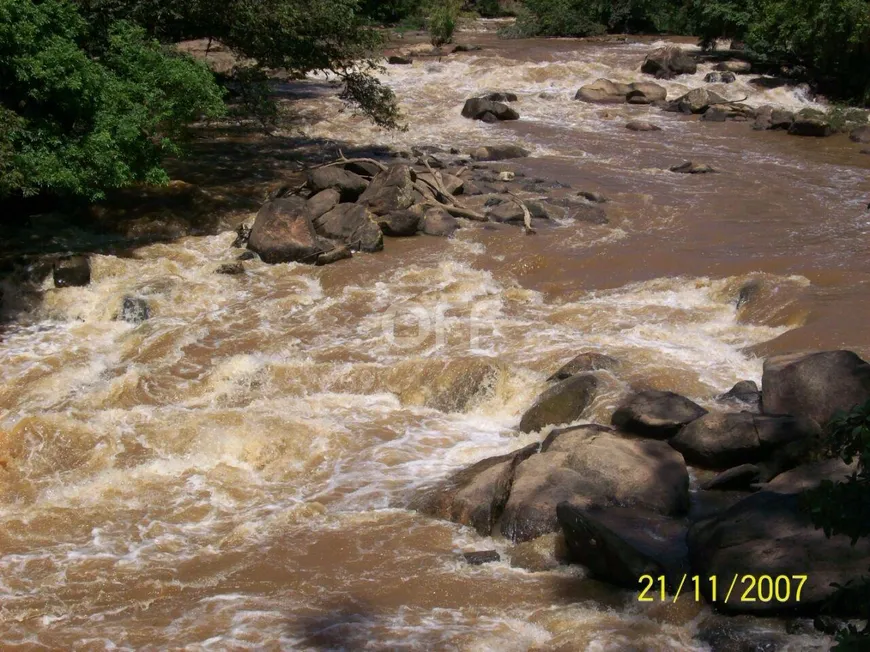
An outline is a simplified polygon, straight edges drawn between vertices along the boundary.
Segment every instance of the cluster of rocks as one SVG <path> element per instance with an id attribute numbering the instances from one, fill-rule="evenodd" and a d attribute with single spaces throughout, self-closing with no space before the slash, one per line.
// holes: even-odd
<path id="1" fill-rule="evenodd" d="M 461 112 L 462 116 L 469 119 L 479 120 L 489 123 L 504 121 L 518 120 L 520 116 L 516 110 L 505 103 L 519 100 L 514 93 L 492 93 L 480 98 L 471 98 L 466 101 Z"/>
<path id="2" fill-rule="evenodd" d="M 827 444 L 822 426 L 838 411 L 870 400 L 870 365 L 851 351 L 829 351 L 778 356 L 765 360 L 761 391 L 752 381 L 744 381 L 716 398 L 712 412 L 674 392 L 647 390 L 630 394 L 612 414 L 610 424 L 566 425 L 581 419 L 601 388 L 600 372 L 619 373 L 619 361 L 597 353 L 583 353 L 550 377 L 551 384 L 520 419 L 521 432 L 546 432 L 544 440 L 470 466 L 418 497 L 413 506 L 424 513 L 473 527 L 482 536 L 501 534 L 517 544 L 561 533 L 568 561 L 586 566 L 595 578 L 638 591 L 640 575 L 666 576 L 672 593 L 685 573 L 702 576 L 701 590 L 707 600 L 728 612 L 814 614 L 833 592 L 832 583 L 843 584 L 870 568 L 870 541 L 854 544 L 845 536 L 826 537 L 802 508 L 800 493 L 826 480 L 843 481 L 855 468 L 838 459 L 825 459 Z M 729 582 L 735 575 L 807 576 L 799 602 L 794 592 L 783 600 L 749 602 L 713 589 L 711 575 Z"/>

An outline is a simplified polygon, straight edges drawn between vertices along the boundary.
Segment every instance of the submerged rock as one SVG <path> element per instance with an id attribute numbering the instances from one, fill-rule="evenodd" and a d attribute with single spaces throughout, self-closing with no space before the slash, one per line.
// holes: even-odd
<path id="1" fill-rule="evenodd" d="M 682 427 L 707 414 L 706 410 L 687 398 L 672 392 L 653 390 L 645 390 L 630 396 L 613 414 L 611 421 L 613 425 L 632 434 L 659 439 L 666 439 L 676 434 Z"/>
<path id="2" fill-rule="evenodd" d="M 241 262 L 233 262 L 231 263 L 223 263 L 216 268 L 215 273 L 225 275 L 237 275 L 244 274 L 245 270 Z"/>
<path id="3" fill-rule="evenodd" d="M 420 211 L 408 209 L 409 210 L 401 210 L 392 212 L 377 218 L 377 223 L 384 235 L 392 237 L 406 237 L 416 235 L 421 219 Z"/>
<path id="4" fill-rule="evenodd" d="M 237 236 L 233 242 L 231 246 L 234 248 L 244 248 L 247 244 L 248 240 L 250 236 L 251 229 L 248 225 L 244 224 L 240 224 L 237 229 Z"/>
<path id="5" fill-rule="evenodd" d="M 88 256 L 69 256 L 56 261 L 53 266 L 53 281 L 56 288 L 75 287 L 80 287 L 89 285 L 91 280 L 91 268 Z"/>
<path id="6" fill-rule="evenodd" d="M 127 296 L 123 298 L 121 309 L 118 315 L 118 319 L 133 324 L 139 324 L 149 319 L 151 315 L 150 308 L 147 302 L 141 298 Z"/>
<path id="7" fill-rule="evenodd" d="M 499 562 L 501 558 L 498 552 L 494 550 L 488 550 L 484 551 L 475 551 L 462 553 L 466 562 L 470 565 L 481 565 L 489 563 Z"/>
<path id="8" fill-rule="evenodd" d="M 649 122 L 636 120 L 630 122 L 626 124 L 626 129 L 637 132 L 649 132 L 662 131 L 661 127 L 660 127 Z"/>
<path id="9" fill-rule="evenodd" d="M 701 174 L 714 173 L 717 171 L 707 164 L 691 162 L 690 160 L 677 165 L 670 167 L 671 172 L 687 174 Z"/>
<path id="10" fill-rule="evenodd" d="M 870 126 L 863 126 L 852 130 L 849 136 L 851 141 L 864 144 L 870 143 Z"/>
<path id="11" fill-rule="evenodd" d="M 530 151 L 514 144 L 495 144 L 476 148 L 469 153 L 473 159 L 479 161 L 498 161 L 526 157 L 530 155 Z"/>

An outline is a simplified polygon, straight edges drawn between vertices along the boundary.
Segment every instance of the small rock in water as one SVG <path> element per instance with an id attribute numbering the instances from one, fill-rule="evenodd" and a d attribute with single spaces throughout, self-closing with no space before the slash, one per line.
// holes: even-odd
<path id="1" fill-rule="evenodd" d="M 224 263 L 219 266 L 214 272 L 218 274 L 231 275 L 239 275 L 244 273 L 245 271 L 244 267 L 241 262 L 235 262 L 231 263 Z"/>
<path id="2" fill-rule="evenodd" d="M 86 286 L 90 283 L 91 277 L 91 271 L 88 257 L 84 256 L 71 256 L 57 261 L 54 265 L 53 270 L 53 276 L 54 284 L 57 288 Z"/>
<path id="3" fill-rule="evenodd" d="M 597 203 L 605 203 L 610 200 L 603 195 L 599 193 L 587 191 L 581 191 L 577 194 L 590 202 Z"/>
<path id="4" fill-rule="evenodd" d="M 482 50 L 482 47 L 478 45 L 468 45 L 458 44 L 453 48 L 452 53 L 460 53 L 478 51 Z"/>
<path id="5" fill-rule="evenodd" d="M 510 171 L 500 171 L 498 177 L 499 180 L 505 182 L 509 182 L 514 180 L 516 176 L 514 172 Z"/>
<path id="6" fill-rule="evenodd" d="M 479 565 L 501 561 L 501 558 L 498 552 L 494 550 L 489 550 L 485 551 L 475 551 L 462 553 L 467 563 L 471 565 Z"/>
<path id="7" fill-rule="evenodd" d="M 231 246 L 235 248 L 244 248 L 247 244 L 250 237 L 251 227 L 244 224 L 240 224 L 236 232 L 237 236 Z"/>
<path id="8" fill-rule="evenodd" d="M 248 250 L 240 254 L 237 258 L 238 261 L 245 261 L 257 259 L 258 257 L 256 253 L 252 251 Z"/>
<path id="9" fill-rule="evenodd" d="M 144 299 L 128 296 L 123 299 L 122 307 L 119 316 L 120 320 L 133 324 L 138 324 L 150 318 L 150 309 L 147 303 Z"/>
<path id="10" fill-rule="evenodd" d="M 670 171 L 678 173 L 693 174 L 703 174 L 716 172 L 716 170 L 707 164 L 696 163 L 688 161 L 683 163 L 672 167 L 671 166 Z"/>
<path id="11" fill-rule="evenodd" d="M 626 124 L 626 129 L 637 132 L 649 132 L 662 131 L 661 127 L 645 121 L 632 121 Z"/>

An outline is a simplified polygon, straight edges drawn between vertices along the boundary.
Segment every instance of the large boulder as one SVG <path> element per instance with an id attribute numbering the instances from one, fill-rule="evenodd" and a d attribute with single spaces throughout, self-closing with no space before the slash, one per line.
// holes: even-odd
<path id="1" fill-rule="evenodd" d="M 650 74 L 662 79 L 668 79 L 681 74 L 695 74 L 697 70 L 697 61 L 679 47 L 665 47 L 655 50 L 647 55 L 641 67 L 643 73 Z"/>
<path id="2" fill-rule="evenodd" d="M 849 464 L 839 458 L 832 458 L 808 463 L 781 473 L 765 484 L 761 485 L 761 489 L 778 493 L 795 494 L 819 487 L 826 480 L 836 483 L 843 482 L 858 469 L 857 459 Z"/>
<path id="3" fill-rule="evenodd" d="M 832 135 L 834 131 L 827 116 L 823 112 L 812 109 L 803 109 L 795 116 L 795 120 L 788 129 L 789 135 L 809 137 L 826 137 Z"/>
<path id="4" fill-rule="evenodd" d="M 651 104 L 666 101 L 667 97 L 667 90 L 663 86 L 650 82 L 634 82 L 629 85 L 629 90 L 626 95 L 626 99 L 629 104 Z"/>
<path id="5" fill-rule="evenodd" d="M 445 210 L 436 206 L 425 211 L 419 223 L 419 231 L 427 235 L 442 237 L 451 237 L 460 227 L 458 221 Z"/>
<path id="6" fill-rule="evenodd" d="M 625 84 L 619 84 L 606 79 L 601 78 L 593 82 L 583 86 L 577 91 L 574 99 L 594 103 L 625 103 L 627 94 L 631 89 Z"/>
<path id="7" fill-rule="evenodd" d="M 611 424 L 627 432 L 641 436 L 659 439 L 666 439 L 676 434 L 682 427 L 707 414 L 706 410 L 689 399 L 670 391 L 646 390 L 632 395 L 618 407 L 612 416 Z"/>
<path id="8" fill-rule="evenodd" d="M 755 110 L 747 105 L 740 103 L 728 103 L 724 104 L 711 106 L 705 111 L 701 117 L 702 121 L 714 122 L 737 121 L 747 121 L 755 119 L 756 115 Z"/>
<path id="9" fill-rule="evenodd" d="M 786 613 L 814 613 L 836 590 L 832 583 L 843 584 L 865 573 L 870 565 L 870 539 L 861 539 L 853 547 L 849 537 L 842 535 L 827 537 L 822 529 L 816 529 L 799 496 L 761 491 L 741 501 L 717 517 L 696 523 L 689 531 L 688 541 L 692 573 L 701 576 L 701 590 L 706 599 L 725 611 L 761 614 Z M 785 580 L 780 580 L 780 599 L 762 600 L 771 589 L 766 582 L 759 586 L 761 576 L 772 578 L 773 586 L 782 575 L 789 578 L 790 591 L 786 595 Z M 709 578 L 714 576 L 718 579 L 715 597 Z M 737 580 L 729 596 L 729 588 L 736 575 Z M 800 579 L 794 576 L 806 577 L 798 592 Z"/>
<path id="10" fill-rule="evenodd" d="M 470 156 L 475 160 L 480 161 L 496 161 L 527 157 L 531 152 L 515 144 L 496 144 L 476 148 L 470 152 Z"/>
<path id="11" fill-rule="evenodd" d="M 421 211 L 409 209 L 407 210 L 401 210 L 392 212 L 377 218 L 377 223 L 384 235 L 392 237 L 406 237 L 415 235 L 417 233 L 421 219 Z"/>
<path id="12" fill-rule="evenodd" d="M 57 260 L 53 266 L 53 281 L 56 288 L 87 286 L 91 280 L 91 268 L 88 256 L 71 256 Z"/>
<path id="13" fill-rule="evenodd" d="M 821 433 L 816 423 L 808 419 L 784 415 L 776 416 L 740 412 L 736 413 L 709 413 L 688 424 L 669 440 L 670 445 L 682 454 L 688 463 L 708 468 L 725 469 L 742 464 L 772 461 L 777 471 L 791 468 L 804 461 L 815 450 Z"/>
<path id="14" fill-rule="evenodd" d="M 310 197 L 306 203 L 306 212 L 312 220 L 318 218 L 336 207 L 341 201 L 341 195 L 339 191 L 333 188 L 328 188 Z"/>
<path id="15" fill-rule="evenodd" d="M 607 433 L 593 433 L 564 441 L 574 444 L 570 449 L 558 447 L 528 458 L 517 467 L 511 492 L 502 517 L 500 529 L 503 535 L 515 541 L 528 540 L 558 529 L 556 506 L 566 501 L 579 506 L 608 506 L 612 505 L 641 506 L 660 514 L 673 515 L 684 513 L 689 505 L 689 477 L 683 458 L 664 442 L 626 438 Z"/>
<path id="16" fill-rule="evenodd" d="M 375 215 L 380 216 L 393 212 L 410 208 L 414 201 L 414 183 L 416 175 L 412 168 L 403 164 L 396 164 L 379 173 L 374 177 L 369 186 L 359 198 L 359 203 L 364 206 Z"/>
<path id="17" fill-rule="evenodd" d="M 314 227 L 317 233 L 327 238 L 341 240 L 353 249 L 369 252 L 381 251 L 383 247 L 383 235 L 372 214 L 363 205 L 355 204 L 341 204 L 312 221 Z"/>
<path id="18" fill-rule="evenodd" d="M 704 88 L 697 88 L 688 92 L 682 96 L 671 102 L 669 108 L 676 111 L 688 114 L 701 114 L 705 112 L 712 106 L 720 104 L 726 104 L 729 102 L 720 95 L 714 92 Z"/>
<path id="19" fill-rule="evenodd" d="M 687 527 L 681 522 L 641 508 L 612 507 L 604 508 L 582 508 L 565 501 L 557 506 L 557 517 L 564 534 L 570 561 L 582 564 L 588 568 L 592 577 L 637 591 L 642 575 L 664 576 L 672 591 L 677 588 L 683 575 L 689 571 L 688 552 L 686 541 Z"/>
<path id="20" fill-rule="evenodd" d="M 762 384 L 762 411 L 768 414 L 788 414 L 807 417 L 824 426 L 838 410 L 847 410 L 870 399 L 870 364 L 851 351 L 840 350 L 814 353 L 802 353 L 774 356 L 764 362 Z"/>
<path id="21" fill-rule="evenodd" d="M 463 117 L 470 119 L 482 120 L 488 115 L 492 116 L 498 121 L 507 121 L 520 119 L 517 111 L 506 104 L 482 98 L 471 98 L 466 101 L 461 113 Z"/>
<path id="22" fill-rule="evenodd" d="M 445 482 L 412 501 L 412 508 L 428 515 L 473 527 L 481 536 L 489 536 L 501 515 L 509 495 L 516 466 L 521 462 L 537 452 L 538 444 L 532 444 L 509 454 L 485 459 L 456 473 Z"/>
<path id="23" fill-rule="evenodd" d="M 534 403 L 524 414 L 520 422 L 520 430 L 525 433 L 540 431 L 547 426 L 571 423 L 579 418 L 595 397 L 598 389 L 598 379 L 593 375 L 587 374 L 573 376 L 554 385 L 538 396 Z"/>
<path id="24" fill-rule="evenodd" d="M 620 366 L 619 360 L 607 355 L 596 352 L 584 352 L 576 356 L 561 367 L 552 375 L 546 380 L 563 380 L 579 373 L 588 372 L 599 370 L 607 370 L 612 371 Z"/>
<path id="25" fill-rule="evenodd" d="M 789 129 L 794 121 L 794 113 L 786 110 L 768 105 L 756 109 L 756 114 L 755 121 L 753 125 L 753 130 L 785 130 Z"/>
<path id="26" fill-rule="evenodd" d="M 849 136 L 851 141 L 864 144 L 870 143 L 870 126 L 863 126 L 852 130 Z"/>
<path id="27" fill-rule="evenodd" d="M 367 180 L 360 176 L 337 166 L 326 166 L 309 171 L 307 179 L 307 187 L 314 193 L 319 193 L 327 189 L 334 189 L 340 193 L 341 201 L 347 202 L 354 201 L 365 191 L 369 184 Z"/>
<path id="28" fill-rule="evenodd" d="M 264 262 L 269 263 L 303 262 L 313 264 L 318 255 L 324 252 L 325 248 L 322 241 L 318 236 L 306 212 L 306 202 L 302 198 L 293 196 L 274 200 L 267 203 L 260 209 L 252 227 L 247 247 L 259 255 Z"/>

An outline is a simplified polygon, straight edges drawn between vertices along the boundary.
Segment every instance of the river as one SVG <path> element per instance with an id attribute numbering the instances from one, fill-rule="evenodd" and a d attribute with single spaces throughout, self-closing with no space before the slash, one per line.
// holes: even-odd
<path id="1" fill-rule="evenodd" d="M 461 467 L 541 439 L 516 432 L 519 418 L 556 368 L 582 350 L 601 351 L 624 362 L 593 406 L 588 420 L 604 422 L 630 387 L 654 387 L 683 393 L 707 408 L 738 379 L 760 380 L 763 355 L 805 349 L 847 348 L 870 356 L 869 158 L 843 135 L 818 140 L 752 130 L 748 123 L 709 123 L 643 106 L 586 104 L 572 99 L 579 86 L 601 77 L 627 82 L 641 79 L 639 64 L 656 42 L 502 41 L 483 29 L 460 38 L 484 50 L 388 68 L 383 78 L 399 96 L 410 127 L 406 133 L 385 133 L 349 113 L 333 94 L 309 93 L 297 101 L 306 135 L 357 145 L 469 147 L 511 141 L 532 149 L 532 157 L 503 164 L 512 171 L 606 194 L 609 225 L 566 222 L 527 237 L 520 229 L 464 228 L 453 238 L 388 239 L 384 252 L 325 267 L 250 263 L 242 278 L 215 275 L 215 265 L 229 259 L 233 232 L 143 247 L 129 257 L 94 256 L 91 286 L 56 290 L 46 278 L 42 305 L 7 327 L 0 348 L 0 635 L 3 649 L 97 649 L 708 650 L 701 633 L 712 613 L 701 605 L 641 605 L 635 595 L 588 579 L 580 566 L 533 572 L 512 566 L 510 542 L 479 537 L 472 530 L 419 515 L 408 507 L 419 491 Z M 520 121 L 490 125 L 459 117 L 465 98 L 497 89 L 518 93 Z M 816 106 L 799 88 L 758 89 L 749 75 L 716 90 L 752 105 Z M 154 316 L 138 326 L 112 320 L 123 295 L 147 298 Z M 762 623 L 792 650 L 827 649 L 832 640 L 817 634 L 785 634 L 782 623 Z M 461 560 L 461 551 L 493 548 L 502 552 L 502 562 L 473 568 Z M 671 98 L 703 83 L 708 63 L 695 75 L 664 82 Z M 719 174 L 679 175 L 666 168 L 689 159 L 713 165 Z M 629 133 L 623 125 L 640 117 L 663 127 L 656 133 Z M 739 288 L 759 280 L 759 295 L 737 309 Z"/>

